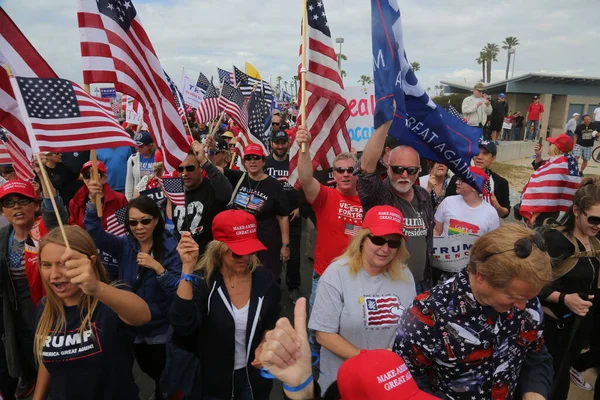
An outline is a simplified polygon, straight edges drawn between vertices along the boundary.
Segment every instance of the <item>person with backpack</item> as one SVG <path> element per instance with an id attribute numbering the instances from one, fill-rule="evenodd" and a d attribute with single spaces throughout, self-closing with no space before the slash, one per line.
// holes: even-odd
<path id="1" fill-rule="evenodd" d="M 592 327 L 593 312 L 591 310 L 595 305 L 594 294 L 599 286 L 598 276 L 600 268 L 600 241 L 595 237 L 600 231 L 600 180 L 596 177 L 588 177 L 583 180 L 573 199 L 573 205 L 563 218 L 554 224 L 546 224 L 542 230 L 552 262 L 554 281 L 543 289 L 539 296 L 543 306 L 545 320 L 544 339 L 547 347 L 553 359 L 554 371 L 554 382 L 551 396 L 553 400 L 567 400 L 570 384 L 569 370 L 582 350 Z"/>

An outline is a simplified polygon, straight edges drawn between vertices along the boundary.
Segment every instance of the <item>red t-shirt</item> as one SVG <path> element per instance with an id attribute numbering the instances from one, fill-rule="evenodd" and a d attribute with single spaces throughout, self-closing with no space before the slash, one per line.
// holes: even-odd
<path id="1" fill-rule="evenodd" d="M 344 196 L 335 189 L 321 185 L 319 194 L 311 205 L 316 215 L 317 223 L 317 233 L 314 260 L 314 269 L 318 275 L 322 275 L 325 270 L 331 263 L 334 258 L 340 256 L 346 249 L 354 234 L 360 230 L 362 225 L 363 209 L 358 195 L 350 197 Z"/>
<path id="2" fill-rule="evenodd" d="M 543 104 L 539 103 L 537 104 L 533 103 L 529 105 L 528 110 L 529 115 L 528 116 L 528 120 L 531 121 L 538 121 L 540 118 L 540 113 L 546 112 L 544 110 Z"/>

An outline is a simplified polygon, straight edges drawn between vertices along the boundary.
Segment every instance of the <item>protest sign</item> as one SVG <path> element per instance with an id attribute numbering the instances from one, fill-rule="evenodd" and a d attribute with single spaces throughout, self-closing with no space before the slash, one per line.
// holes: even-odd
<path id="1" fill-rule="evenodd" d="M 125 112 L 126 110 L 125 118 L 126 122 L 136 125 L 140 125 L 143 120 L 143 109 L 140 103 L 131 97 L 129 95 L 126 99 L 126 105 Z"/>
<path id="2" fill-rule="evenodd" d="M 197 109 L 200 103 L 203 99 L 203 95 L 200 88 L 196 86 L 195 82 L 190 79 L 186 74 L 182 80 L 183 84 L 180 89 L 182 93 L 185 104 Z"/>
<path id="3" fill-rule="evenodd" d="M 374 131 L 374 112 L 375 108 L 374 85 L 368 85 L 364 86 L 354 86 L 345 88 L 345 92 L 346 98 L 351 115 L 347 122 L 347 126 L 351 141 L 351 146 L 358 151 L 362 151 Z"/>
<path id="4" fill-rule="evenodd" d="M 446 237 L 433 237 L 433 265 L 434 267 L 447 272 L 458 272 L 465 268 L 468 264 L 470 257 L 471 248 L 474 242 L 478 239 L 477 235 L 465 234 L 467 235 L 453 235 Z"/>
<path id="5" fill-rule="evenodd" d="M 156 188 L 148 189 L 140 192 L 138 193 L 142 196 L 146 196 L 150 198 L 155 201 L 159 208 L 163 209 L 166 201 L 166 198 L 162 190 L 162 188 L 158 187 Z"/>
<path id="6" fill-rule="evenodd" d="M 112 98 L 112 99 L 116 98 L 116 89 L 114 88 L 100 88 L 100 94 L 101 98 Z"/>

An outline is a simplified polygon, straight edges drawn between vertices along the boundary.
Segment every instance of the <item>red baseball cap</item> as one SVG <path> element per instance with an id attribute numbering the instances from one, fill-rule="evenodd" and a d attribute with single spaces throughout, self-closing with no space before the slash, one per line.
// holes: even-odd
<path id="1" fill-rule="evenodd" d="M 256 155 L 261 157 L 265 157 L 263 150 L 261 146 L 257 144 L 251 144 L 247 146 L 246 146 L 244 150 L 244 156 L 247 155 Z"/>
<path id="2" fill-rule="evenodd" d="M 213 220 L 212 226 L 213 238 L 226 244 L 229 249 L 234 253 L 238 255 L 248 255 L 267 248 L 257 239 L 257 222 L 253 215 L 241 210 L 228 210 L 217 214 Z"/>
<path id="3" fill-rule="evenodd" d="M 398 209 L 394 207 L 385 205 L 386 206 L 376 206 L 368 210 L 363 220 L 362 228 L 368 228 L 374 236 L 383 236 L 393 234 L 400 234 L 405 240 L 407 239 L 403 232 L 404 222 L 404 218 L 402 212 Z"/>
<path id="4" fill-rule="evenodd" d="M 107 173 L 107 170 L 105 164 L 101 161 L 97 161 L 97 166 L 99 171 L 105 173 Z M 82 167 L 80 171 L 82 174 L 85 169 L 93 167 L 92 166 L 92 161 L 90 160 L 91 161 L 87 161 Z"/>
<path id="5" fill-rule="evenodd" d="M 20 179 L 17 179 L 8 181 L 0 187 L 0 199 L 1 199 L 8 195 L 12 194 L 16 194 L 33 199 L 37 198 L 35 191 L 31 183 Z"/>
<path id="6" fill-rule="evenodd" d="M 420 390 L 414 380 L 403 359 L 391 350 L 361 350 L 360 354 L 345 361 L 338 370 L 337 381 L 341 400 L 432 400 L 437 398 Z"/>
<path id="7" fill-rule="evenodd" d="M 561 134 L 555 137 L 550 137 L 546 139 L 549 143 L 553 144 L 563 153 L 567 153 L 571 151 L 574 147 L 574 142 L 572 138 L 565 133 L 561 133 Z"/>

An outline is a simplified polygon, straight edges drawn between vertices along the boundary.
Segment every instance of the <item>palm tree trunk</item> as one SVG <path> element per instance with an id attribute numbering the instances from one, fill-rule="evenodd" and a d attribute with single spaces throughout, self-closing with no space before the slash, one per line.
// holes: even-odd
<path id="1" fill-rule="evenodd" d="M 491 78 L 492 62 L 493 61 L 489 60 L 487 62 L 487 83 L 489 83 L 491 82 Z"/>
<path id="2" fill-rule="evenodd" d="M 482 62 L 482 82 L 485 82 L 486 80 L 486 62 L 484 59 Z"/>
<path id="3" fill-rule="evenodd" d="M 509 51 L 508 55 L 508 59 L 507 61 L 506 72 L 505 79 L 508 80 L 509 71 L 511 58 L 511 54 Z"/>

